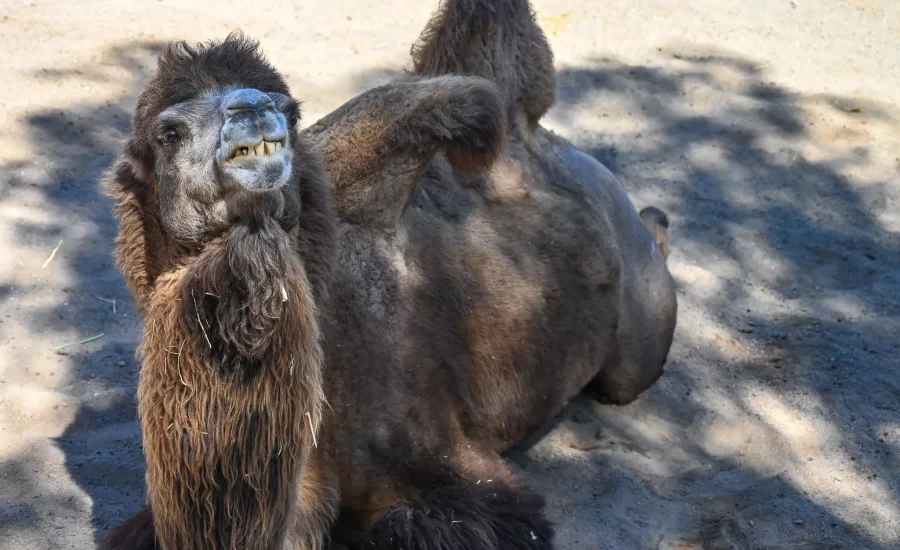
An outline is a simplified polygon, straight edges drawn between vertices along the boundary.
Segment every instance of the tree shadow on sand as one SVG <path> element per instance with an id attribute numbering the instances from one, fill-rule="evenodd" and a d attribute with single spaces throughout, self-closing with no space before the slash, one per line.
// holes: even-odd
<path id="1" fill-rule="evenodd" d="M 896 366 L 900 285 L 897 183 L 877 171 L 890 165 L 892 151 L 877 144 L 877 136 L 898 131 L 895 117 L 887 107 L 843 98 L 799 95 L 772 84 L 753 61 L 708 53 L 679 55 L 657 66 L 627 66 L 605 58 L 590 66 L 561 69 L 559 101 L 546 122 L 600 160 L 623 179 L 637 207 L 652 203 L 668 211 L 672 222 L 672 269 L 679 282 L 680 320 L 667 372 L 652 389 L 628 407 L 605 407 L 581 396 L 538 436 L 511 453 L 537 488 L 549 495 L 549 508 L 566 548 L 888 548 L 898 540 L 886 538 L 884 526 L 897 525 L 900 379 Z M 141 320 L 111 257 L 116 225 L 96 182 L 117 151 L 117 137 L 127 131 L 131 110 L 162 45 L 139 42 L 111 50 L 110 60 L 134 73 L 133 83 L 117 100 L 32 113 L 26 120 L 32 143 L 55 154 L 37 176 L 17 164 L 0 167 L 0 174 L 9 183 L 0 196 L 3 202 L 25 188 L 38 189 L 43 207 L 59 215 L 59 223 L 19 223 L 16 237 L 50 249 L 77 224 L 83 235 L 57 257 L 70 275 L 65 301 L 21 313 L 20 322 L 37 330 L 107 335 L 60 358 L 69 374 L 64 390 L 78 407 L 72 422 L 53 445 L 63 453 L 68 476 L 88 497 L 95 538 L 140 506 L 145 496 L 141 442 L 134 404 Z M 16 478 L 23 504 L 4 515 L 4 524 L 18 531 L 45 529 L 36 517 L 38 508 L 68 506 L 68 496 L 43 493 L 29 453 L 2 465 L 4 479 Z M 0 281 L 0 297 L 41 291 Z M 104 78 L 103 70 L 82 70 L 47 78 Z M 382 70 L 358 78 L 367 87 L 394 73 Z M 72 547 L 61 539 L 44 540 L 47 548 Z"/>
<path id="2" fill-rule="evenodd" d="M 553 423 L 555 437 L 524 445 L 517 456 L 552 498 L 558 519 L 576 529 L 579 521 L 596 524 L 608 548 L 888 548 L 898 543 L 900 480 L 900 373 L 897 368 L 900 329 L 898 207 L 900 151 L 879 140 L 900 130 L 890 108 L 871 102 L 823 95 L 806 96 L 778 87 L 750 60 L 710 52 L 677 54 L 656 66 L 628 66 L 603 57 L 593 66 L 561 69 L 559 102 L 547 122 L 617 173 L 638 207 L 653 203 L 669 212 L 674 254 L 669 263 L 679 283 L 680 322 L 667 372 L 655 387 L 628 408 L 602 407 L 581 398 Z M 551 481 L 560 470 L 575 467 L 590 489 L 565 492 Z M 596 548 L 597 540 L 582 540 L 571 548 Z"/>
<path id="3" fill-rule="evenodd" d="M 143 460 L 134 399 L 138 369 L 134 351 L 139 343 L 141 322 L 136 308 L 113 261 L 112 251 L 116 228 L 109 201 L 103 196 L 97 181 L 116 155 L 120 139 L 127 133 L 136 99 L 164 45 L 157 43 L 132 43 L 109 49 L 99 64 L 65 71 L 39 71 L 34 77 L 52 82 L 71 80 L 88 84 L 114 78 L 124 69 L 133 77 L 133 84 L 114 100 L 66 105 L 28 114 L 24 122 L 31 143 L 42 159 L 0 166 L 0 178 L 7 182 L 1 200 L 10 200 L 28 193 L 41 197 L 38 206 L 50 222 L 28 220 L 24 215 L 14 226 L 15 241 L 50 251 L 61 239 L 64 243 L 53 265 L 67 282 L 60 289 L 64 298 L 44 306 L 16 311 L 17 321 L 34 333 L 51 334 L 63 344 L 102 333 L 103 337 L 92 342 L 58 351 L 36 351 L 56 363 L 62 378 L 55 391 L 53 409 L 74 407 L 73 420 L 53 444 L 64 455 L 65 470 L 83 494 L 59 480 L 42 478 L 48 473 L 37 466 L 48 459 L 44 450 L 32 449 L 3 464 L 4 477 L 18 488 L 4 490 L 26 500 L 20 507 L 10 507 L 3 523 L 7 540 L 39 541 L 40 548 L 72 548 L 72 526 L 61 525 L 52 530 L 43 526 L 48 517 L 77 522 L 91 516 L 95 540 L 111 525 L 133 511 L 144 496 Z M 12 297 L 56 292 L 58 288 L 10 283 L 0 285 Z M 24 362 L 12 357 L 10 365 Z M 40 378 L 33 384 L 40 389 Z"/>

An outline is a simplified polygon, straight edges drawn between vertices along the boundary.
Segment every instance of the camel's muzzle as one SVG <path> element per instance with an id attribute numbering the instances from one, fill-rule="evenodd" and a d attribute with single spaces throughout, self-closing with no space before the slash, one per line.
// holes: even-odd
<path id="1" fill-rule="evenodd" d="M 252 190 L 274 189 L 285 185 L 290 178 L 293 153 L 290 147 L 287 117 L 278 110 L 275 102 L 271 96 L 255 89 L 241 89 L 229 93 L 222 102 L 221 111 L 224 121 L 220 137 L 218 156 L 219 164 L 224 173 L 245 189 Z"/>

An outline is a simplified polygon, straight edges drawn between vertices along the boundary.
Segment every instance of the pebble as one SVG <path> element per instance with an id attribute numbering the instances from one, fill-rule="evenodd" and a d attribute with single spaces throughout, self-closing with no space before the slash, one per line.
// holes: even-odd
<path id="1" fill-rule="evenodd" d="M 119 368 L 125 367 L 127 363 L 123 360 L 120 360 L 117 364 Z"/>
<path id="2" fill-rule="evenodd" d="M 57 410 L 59 408 L 58 404 L 55 404 L 52 406 L 53 410 Z"/>
<path id="3" fill-rule="evenodd" d="M 793 522 L 794 525 L 802 525 L 805 523 L 804 520 L 800 519 L 795 519 Z"/>

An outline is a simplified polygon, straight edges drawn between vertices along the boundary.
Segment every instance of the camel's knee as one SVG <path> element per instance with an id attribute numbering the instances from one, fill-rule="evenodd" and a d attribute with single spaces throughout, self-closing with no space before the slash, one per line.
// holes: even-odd
<path id="1" fill-rule="evenodd" d="M 663 373 L 673 339 L 677 313 L 674 285 L 666 272 L 667 280 L 660 282 L 660 288 L 649 292 L 645 301 L 631 303 L 642 305 L 624 312 L 617 339 L 599 373 L 586 389 L 586 393 L 602 402 L 621 405 L 628 404 L 653 385 Z"/>
<path id="2" fill-rule="evenodd" d="M 656 363 L 647 364 L 623 363 L 607 363 L 599 375 L 587 387 L 585 393 L 604 404 L 624 405 L 633 401 L 656 382 L 664 371 L 664 359 Z"/>

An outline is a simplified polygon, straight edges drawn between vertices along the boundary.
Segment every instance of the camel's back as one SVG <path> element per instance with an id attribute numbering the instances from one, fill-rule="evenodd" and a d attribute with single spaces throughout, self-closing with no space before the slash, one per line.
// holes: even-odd
<path id="1" fill-rule="evenodd" d="M 330 364 L 348 375 L 330 374 L 342 386 L 331 391 L 345 401 L 378 402 L 380 409 L 359 414 L 385 415 L 408 426 L 407 434 L 431 433 L 454 410 L 458 428 L 498 449 L 516 442 L 551 416 L 598 374 L 617 344 L 617 332 L 623 320 L 623 302 L 633 296 L 628 278 L 645 265 L 659 265 L 652 239 L 617 180 L 596 161 L 538 126 L 556 96 L 553 56 L 527 0 L 447 0 L 432 18 L 413 50 L 413 76 L 471 75 L 486 78 L 495 84 L 506 107 L 508 148 L 485 174 L 464 176 L 455 172 L 442 152 L 425 167 L 395 228 L 371 232 L 345 225 L 332 327 L 338 338 L 325 338 Z M 404 445 L 400 429 L 389 434 L 367 433 L 396 455 Z M 423 441 L 413 446 L 429 448 Z"/>

